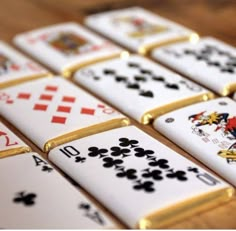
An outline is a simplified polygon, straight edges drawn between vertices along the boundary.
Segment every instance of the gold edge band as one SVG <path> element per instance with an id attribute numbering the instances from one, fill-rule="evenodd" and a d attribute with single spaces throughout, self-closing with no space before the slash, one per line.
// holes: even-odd
<path id="1" fill-rule="evenodd" d="M 70 142 L 74 140 L 82 138 L 88 136 L 96 134 L 102 132 L 121 127 L 126 126 L 127 126 L 130 124 L 130 120 L 128 118 L 122 117 L 124 118 L 115 119 L 105 122 L 87 127 L 68 133 L 57 137 L 50 140 L 45 143 L 44 148 L 44 152 L 48 153 L 50 150 L 62 144 Z"/>
<path id="2" fill-rule="evenodd" d="M 225 86 L 220 94 L 223 96 L 226 96 L 236 91 L 236 83 L 233 83 L 229 84 Z"/>
<path id="3" fill-rule="evenodd" d="M 162 115 L 171 111 L 176 110 L 183 107 L 199 102 L 206 101 L 215 98 L 215 97 L 214 93 L 210 92 L 208 92 L 195 96 L 189 97 L 189 98 L 176 101 L 173 102 L 153 109 L 145 113 L 141 118 L 141 123 L 146 125 L 147 124 L 151 123 L 152 121 L 153 120 Z"/>
<path id="4" fill-rule="evenodd" d="M 74 73 L 78 70 L 92 64 L 99 62 L 106 61 L 112 59 L 117 58 L 121 56 L 122 56 L 123 52 L 128 52 L 124 50 L 121 51 L 121 52 L 111 55 L 103 56 L 105 57 L 100 57 L 88 60 L 88 61 L 83 62 L 76 64 L 64 69 L 61 74 L 66 78 L 70 78 L 73 77 Z"/>
<path id="5" fill-rule="evenodd" d="M 172 45 L 171 44 L 180 42 L 191 41 L 191 37 L 194 35 L 197 36 L 199 35 L 195 32 L 193 32 L 188 35 L 182 36 L 176 38 L 170 39 L 160 42 L 156 42 L 141 46 L 138 49 L 138 53 L 142 55 L 148 55 L 151 50 L 157 48 L 168 45 Z"/>
<path id="6" fill-rule="evenodd" d="M 6 157 L 15 155 L 25 153 L 30 152 L 33 150 L 29 147 L 18 147 L 20 148 L 16 148 L 3 151 L 0 151 L 0 159 Z"/>
<path id="7" fill-rule="evenodd" d="M 52 76 L 52 73 L 48 72 L 44 73 L 46 74 L 42 74 L 27 76 L 23 77 L 19 79 L 13 80 L 8 81 L 3 83 L 0 83 L 0 89 L 6 88 L 12 86 L 13 86 L 26 82 L 38 79 Z"/>
<path id="8" fill-rule="evenodd" d="M 189 199 L 176 204 L 173 206 L 166 207 L 159 211 L 153 213 L 141 219 L 138 224 L 136 228 L 143 229 L 150 229 L 163 228 L 171 224 L 187 217 L 189 217 L 197 213 L 205 211 L 231 199 L 234 193 L 234 187 L 228 187 L 223 189 L 217 190 L 210 193 L 206 193 Z"/>

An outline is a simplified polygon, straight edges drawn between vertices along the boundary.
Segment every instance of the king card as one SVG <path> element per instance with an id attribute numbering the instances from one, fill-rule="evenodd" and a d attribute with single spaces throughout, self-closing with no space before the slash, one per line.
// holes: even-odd
<path id="1" fill-rule="evenodd" d="M 180 109 L 157 118 L 154 124 L 154 127 L 175 143 L 181 147 L 203 163 L 233 184 L 236 185 L 236 177 L 235 179 L 236 170 L 236 103 L 229 98 L 220 98 L 206 102 L 197 104 Z"/>
<path id="2" fill-rule="evenodd" d="M 155 49 L 152 54 L 153 58 L 159 61 L 184 74 L 190 78 L 212 90 L 223 96 L 228 95 L 236 90 L 236 52 L 235 48 L 220 41 L 216 39 L 209 37 L 200 39 L 198 43 L 178 43 L 174 45 L 167 46 L 159 49 Z"/>
<path id="3" fill-rule="evenodd" d="M 49 154 L 49 159 L 73 179 L 93 195 L 114 214 L 130 228 L 152 229 L 162 227 L 181 218 L 188 216 L 207 207 L 213 202 L 215 206 L 218 202 L 227 200 L 232 196 L 233 188 L 221 180 L 185 158 L 179 155 L 150 136 L 133 126 L 126 127 L 115 129 L 70 142 L 53 149 Z"/>
<path id="4" fill-rule="evenodd" d="M 214 97 L 212 93 L 198 85 L 147 59 L 147 58 L 136 55 L 132 55 L 125 59 L 115 59 L 88 66 L 76 72 L 75 75 L 74 80 L 109 102 L 134 119 L 144 124 L 151 122 L 154 118 L 162 114 L 177 108 Z"/>
<path id="5" fill-rule="evenodd" d="M 139 7 L 134 7 L 126 9 L 117 10 L 93 15 L 86 17 L 85 24 L 94 30 L 100 33 L 121 44 L 131 50 L 143 54 L 147 53 L 151 49 L 156 46 L 158 46 L 173 42 L 197 38 L 197 34 L 190 30 L 169 20 L 168 20 Z"/>
<path id="6" fill-rule="evenodd" d="M 56 72 L 68 77 L 77 69 L 84 65 L 113 57 L 118 56 L 122 53 L 122 50 L 108 41 L 89 31 L 78 24 L 70 22 L 72 23 L 67 23 L 50 26 L 19 35 L 15 37 L 14 41 L 16 45 L 52 69 Z"/>
<path id="7" fill-rule="evenodd" d="M 54 78 L 48 78 L 37 80 L 14 87 L 8 88 L 3 91 L 0 91 L 0 114 L 8 120 L 45 152 L 59 144 L 67 142 L 74 139 L 92 134 L 92 133 L 127 125 L 129 124 L 129 120 L 124 116 L 105 104 L 63 78 L 56 77 Z"/>

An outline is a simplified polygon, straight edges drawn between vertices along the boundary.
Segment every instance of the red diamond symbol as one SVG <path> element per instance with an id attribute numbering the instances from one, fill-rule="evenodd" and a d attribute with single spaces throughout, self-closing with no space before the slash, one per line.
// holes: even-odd
<path id="1" fill-rule="evenodd" d="M 31 95 L 32 94 L 26 93 L 19 93 L 17 97 L 17 98 L 22 99 L 29 99 Z"/>
<path id="2" fill-rule="evenodd" d="M 94 109 L 86 108 L 82 108 L 80 113 L 83 114 L 94 115 L 95 111 Z"/>
<path id="3" fill-rule="evenodd" d="M 51 121 L 52 123 L 56 123 L 65 124 L 66 120 L 66 117 L 53 116 Z"/>
<path id="4" fill-rule="evenodd" d="M 52 95 L 45 94 L 41 94 L 40 96 L 40 100 L 46 100 L 51 101 L 53 97 Z"/>
<path id="5" fill-rule="evenodd" d="M 58 88 L 57 86 L 47 85 L 45 88 L 46 91 L 51 91 L 55 92 L 59 89 Z"/>
<path id="6" fill-rule="evenodd" d="M 58 106 L 57 109 L 58 112 L 63 112 L 70 113 L 71 111 L 71 107 L 67 106 Z"/>
<path id="7" fill-rule="evenodd" d="M 105 108 L 105 106 L 101 104 L 96 105 L 99 107 L 97 108 Z"/>
<path id="8" fill-rule="evenodd" d="M 7 100 L 6 102 L 7 104 L 11 104 L 15 101 L 11 100 Z"/>
<path id="9" fill-rule="evenodd" d="M 42 104 L 35 104 L 33 109 L 36 110 L 46 111 L 48 107 L 48 105 Z"/>
<path id="10" fill-rule="evenodd" d="M 62 101 L 65 102 L 69 102 L 74 103 L 76 98 L 75 97 L 67 96 L 63 96 Z"/>

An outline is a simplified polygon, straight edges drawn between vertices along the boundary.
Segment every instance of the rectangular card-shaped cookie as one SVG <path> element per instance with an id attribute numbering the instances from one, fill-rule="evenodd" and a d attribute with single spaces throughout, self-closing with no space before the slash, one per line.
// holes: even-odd
<path id="1" fill-rule="evenodd" d="M 85 197 L 77 188 L 75 188 L 68 182 L 49 164 L 36 153 L 29 153 L 0 159 L 0 183 L 1 187 L 0 194 L 0 225 L 1 229 L 87 229 L 97 229 L 114 228 L 115 224 L 92 202 Z"/>
<path id="2" fill-rule="evenodd" d="M 153 51 L 152 55 L 155 59 L 184 74 L 190 78 L 223 96 L 225 96 L 235 91 L 236 89 L 236 49 L 233 47 L 219 40 L 209 37 L 200 39 L 198 43 L 191 43 L 187 42 L 179 43 L 161 48 Z"/>
<path id="3" fill-rule="evenodd" d="M 157 116 L 180 107 L 211 98 L 214 97 L 212 93 L 198 85 L 186 79 L 155 63 L 144 57 L 136 55 L 132 55 L 125 59 L 119 59 L 119 58 L 94 64 L 81 69 L 75 73 L 74 80 L 109 102 L 131 117 L 140 122 L 146 124 L 153 120 Z"/>
<path id="4" fill-rule="evenodd" d="M 54 25 L 24 33 L 16 36 L 14 40 L 16 45 L 52 69 L 56 72 L 68 77 L 77 69 L 84 65 L 113 57 L 118 56 L 122 53 L 122 50 L 108 41 L 89 31 L 85 28 L 76 23 L 66 23 Z"/>
<path id="5" fill-rule="evenodd" d="M 236 180 L 235 176 L 236 172 L 236 102 L 226 97 L 224 98 L 220 98 L 186 107 L 164 115 L 156 119 L 154 126 L 156 129 L 196 158 L 223 177 L 236 186 Z"/>
<path id="6" fill-rule="evenodd" d="M 129 121 L 126 117 L 113 109 L 94 97 L 90 95 L 83 90 L 66 80 L 59 77 L 53 78 L 46 78 L 26 83 L 0 91 L 0 94 L 5 96 L 0 98 L 0 114 L 4 117 L 36 144 L 40 148 L 46 152 L 57 145 L 67 142 L 74 139 L 92 134 L 101 131 L 127 125 Z"/>
<path id="7" fill-rule="evenodd" d="M 229 185 L 192 162 L 181 156 L 158 141 L 133 126 L 115 129 L 70 142 L 53 149 L 49 154 L 49 159 L 99 200 L 105 206 L 122 221 L 131 228 L 157 228 L 162 227 L 181 218 L 188 216 L 217 204 L 228 199 L 232 196 L 233 190 Z"/>
<path id="8" fill-rule="evenodd" d="M 45 69 L 31 60 L 27 58 L 18 52 L 2 41 L 0 41 L 0 89 L 12 85 L 25 81 L 49 75 L 49 72 Z"/>
<path id="9" fill-rule="evenodd" d="M 128 48 L 133 51 L 138 53 L 144 54 L 154 47 L 160 46 L 166 44 L 184 40 L 194 39 L 198 38 L 197 34 L 190 30 L 180 25 L 169 20 L 159 16 L 151 12 L 139 7 L 132 7 L 127 9 L 117 10 L 93 15 L 86 17 L 85 24 L 94 30 L 104 35 Z"/>

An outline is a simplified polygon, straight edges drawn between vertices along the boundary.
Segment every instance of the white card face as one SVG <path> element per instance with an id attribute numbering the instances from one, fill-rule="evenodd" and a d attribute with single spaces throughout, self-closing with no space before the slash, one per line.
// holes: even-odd
<path id="1" fill-rule="evenodd" d="M 102 211 L 83 195 L 60 175 L 58 172 L 36 153 L 28 153 L 2 159 L 0 161 L 0 182 L 1 186 L 0 195 L 0 227 L 3 229 L 70 229 L 83 229 L 90 228 L 90 229 L 111 228 L 115 226 Z"/>
<path id="2" fill-rule="evenodd" d="M 236 89 L 236 49 L 222 42 L 213 38 L 208 37 L 200 39 L 198 43 L 180 43 L 173 45 L 168 46 L 158 49 L 154 49 L 152 56 L 157 60 L 164 63 L 174 69 L 184 74 L 190 78 L 202 84 L 218 93 L 222 95 L 227 95 Z"/>
<path id="3" fill-rule="evenodd" d="M 141 8 L 137 7 L 133 7 L 127 9 L 114 11 L 92 15 L 87 17 L 85 21 L 86 25 L 104 35 L 130 49 L 136 52 L 141 52 L 140 48 L 147 47 L 153 44 L 160 44 L 167 41 L 189 36 L 194 33 L 190 30 L 173 22 L 159 16 Z"/>
<path id="4" fill-rule="evenodd" d="M 214 100 L 193 105 L 167 114 L 157 119 L 154 124 L 154 127 L 175 143 L 180 146 L 196 158 L 233 184 L 236 185 L 236 177 L 235 179 L 236 170 L 236 106 L 235 102 L 228 98 L 219 98 Z"/>
<path id="5" fill-rule="evenodd" d="M 75 73 L 75 81 L 81 84 L 109 102 L 111 103 L 131 117 L 142 123 L 146 123 L 144 119 L 146 113 L 147 115 L 149 111 L 157 109 L 170 104 L 185 100 L 189 98 L 198 97 L 209 92 L 205 89 L 189 81 L 161 66 L 143 57 L 135 55 L 133 55 L 126 59 L 115 59 L 86 67 L 80 70 Z M 163 113 L 161 109 L 159 113 Z"/>
<path id="6" fill-rule="evenodd" d="M 217 191 L 229 186 L 228 185 L 190 161 L 171 150 L 159 142 L 133 126 L 120 128 L 98 134 L 68 143 L 53 149 L 49 154 L 49 159 L 93 195 L 112 212 L 126 224 L 131 228 L 137 227 L 139 221 L 149 214 L 169 207 L 191 198 Z"/>
<path id="7" fill-rule="evenodd" d="M 1 41 L 0 42 L 0 87 L 7 83 L 28 78 L 46 75 L 48 74 L 48 71 L 37 64 L 31 60 L 27 58 L 15 50 L 13 49 L 5 43 Z"/>
<path id="8" fill-rule="evenodd" d="M 58 73 L 62 73 L 66 69 L 79 64 L 114 55 L 118 55 L 121 51 L 121 49 L 84 28 L 78 24 L 74 23 L 65 23 L 62 24 L 51 26 L 26 33 L 16 36 L 14 40 L 15 44 L 35 58 L 39 60 L 43 63 L 51 68 Z"/>
<path id="9" fill-rule="evenodd" d="M 1 98 L 0 103 L 0 114 L 3 116 L 15 126 L 37 145 L 43 150 L 46 142 L 52 139 L 80 129 L 89 129 L 89 126 L 98 125 L 102 123 L 108 122 L 112 123 L 114 121 L 121 120 L 125 117 L 76 86 L 64 79 L 59 77 L 42 79 L 19 85 L 20 86 L 5 89 L 4 91 L 0 91 Z"/>
<path id="10" fill-rule="evenodd" d="M 19 138 L 9 129 L 2 123 L 0 121 L 0 158 L 5 156 L 6 155 L 16 154 L 19 153 L 29 151 L 30 149 L 27 144 L 26 144 Z"/>

